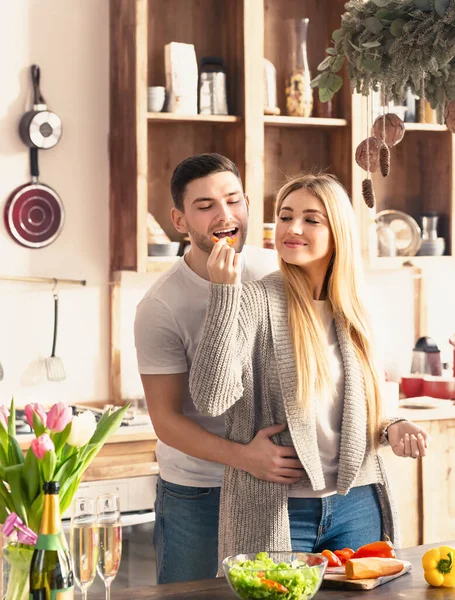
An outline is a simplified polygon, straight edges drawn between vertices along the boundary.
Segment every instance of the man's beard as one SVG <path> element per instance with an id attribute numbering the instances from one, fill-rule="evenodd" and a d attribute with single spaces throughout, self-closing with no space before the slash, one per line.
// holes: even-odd
<path id="1" fill-rule="evenodd" d="M 202 251 L 207 254 L 211 254 L 214 244 L 214 242 L 205 235 L 195 230 L 188 226 L 188 231 L 191 237 L 192 242 Z M 236 235 L 237 240 L 239 243 L 237 252 L 241 252 L 245 243 L 247 232 L 247 228 L 241 228 Z"/>

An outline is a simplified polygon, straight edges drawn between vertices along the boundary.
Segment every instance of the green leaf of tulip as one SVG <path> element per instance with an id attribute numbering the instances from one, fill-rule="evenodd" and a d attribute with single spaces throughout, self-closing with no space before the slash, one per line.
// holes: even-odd
<path id="1" fill-rule="evenodd" d="M 22 520 L 28 526 L 28 519 L 24 499 L 25 495 L 22 484 L 22 480 L 23 464 L 10 466 L 5 469 L 6 473 L 6 479 L 10 488 L 10 492 L 14 507 L 14 511 Z"/>
<path id="2" fill-rule="evenodd" d="M 8 432 L 10 436 L 15 436 L 16 432 L 16 424 L 15 411 L 15 407 L 14 396 L 11 401 L 10 408 L 10 414 L 8 420 Z"/>
<path id="3" fill-rule="evenodd" d="M 52 481 L 57 461 L 55 451 L 50 450 L 46 452 L 42 461 L 43 476 L 45 481 Z"/>
<path id="4" fill-rule="evenodd" d="M 90 440 L 90 444 L 97 443 L 102 443 L 113 433 L 118 429 L 123 419 L 124 415 L 130 406 L 130 404 L 128 404 L 123 407 L 114 411 L 113 413 L 108 415 L 105 420 L 101 419 L 98 423 L 97 427 L 93 436 Z"/>
<path id="5" fill-rule="evenodd" d="M 9 448 L 8 461 L 10 466 L 24 463 L 24 455 L 15 437 L 8 435 L 9 443 Z"/>
<path id="6" fill-rule="evenodd" d="M 54 443 L 56 456 L 59 456 L 70 434 L 71 428 L 71 421 L 65 428 L 62 432 L 60 432 L 53 434 L 52 439 Z"/>
<path id="7" fill-rule="evenodd" d="M 38 437 L 44 433 L 46 428 L 41 419 L 35 411 L 33 414 L 33 429 L 35 433 L 36 437 Z"/>
<path id="8" fill-rule="evenodd" d="M 23 485 L 27 492 L 28 500 L 30 506 L 39 492 L 40 482 L 40 474 L 38 460 L 33 452 L 31 448 L 29 448 L 25 458 L 23 472 Z"/>

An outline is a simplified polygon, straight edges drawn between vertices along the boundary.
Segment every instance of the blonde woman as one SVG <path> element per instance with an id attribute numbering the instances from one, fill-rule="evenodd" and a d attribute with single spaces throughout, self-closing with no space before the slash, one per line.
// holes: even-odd
<path id="1" fill-rule="evenodd" d="M 357 244 L 355 219 L 348 195 L 335 177 L 323 174 L 298 176 L 284 185 L 277 195 L 276 247 L 280 258 L 280 270 L 254 283 L 241 284 L 238 255 L 221 239 L 215 246 L 207 264 L 211 283 L 209 306 L 203 336 L 191 368 L 190 389 L 194 403 L 201 412 L 213 415 L 226 414 L 226 436 L 247 445 L 260 429 L 278 423 L 287 423 L 288 431 L 276 437 L 276 444 L 294 446 L 306 474 L 297 484 L 288 485 L 286 479 L 293 477 L 292 469 L 277 483 L 256 479 L 246 472 L 226 466 L 223 482 L 220 511 L 219 558 L 238 553 L 272 550 L 318 551 L 360 546 L 387 536 L 399 546 L 398 524 L 381 458 L 377 455 L 379 445 L 389 443 L 398 456 L 424 457 L 429 440 L 427 434 L 411 422 L 399 419 L 384 421 L 381 414 L 381 375 L 376 368 L 371 330 L 362 296 L 360 251 Z"/>

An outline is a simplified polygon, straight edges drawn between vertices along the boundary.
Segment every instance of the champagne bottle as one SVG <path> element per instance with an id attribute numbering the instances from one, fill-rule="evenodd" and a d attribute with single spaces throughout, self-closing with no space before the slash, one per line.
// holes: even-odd
<path id="1" fill-rule="evenodd" d="M 44 483 L 44 501 L 43 514 L 38 538 L 32 558 L 30 570 L 30 600 L 74 600 L 74 581 L 72 565 L 70 556 L 62 541 L 62 531 L 59 500 L 60 483 L 53 481 Z"/>

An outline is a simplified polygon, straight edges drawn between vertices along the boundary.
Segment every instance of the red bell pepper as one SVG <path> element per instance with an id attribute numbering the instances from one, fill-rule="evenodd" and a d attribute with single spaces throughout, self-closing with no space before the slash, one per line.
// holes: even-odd
<path id="1" fill-rule="evenodd" d="M 354 554 L 352 558 L 381 557 L 379 558 L 397 558 L 391 541 L 378 541 L 362 546 Z"/>
<path id="2" fill-rule="evenodd" d="M 343 565 L 345 564 L 347 560 L 351 559 L 354 555 L 354 551 L 350 548 L 345 548 L 341 550 L 335 550 L 334 553 L 340 560 Z"/>

